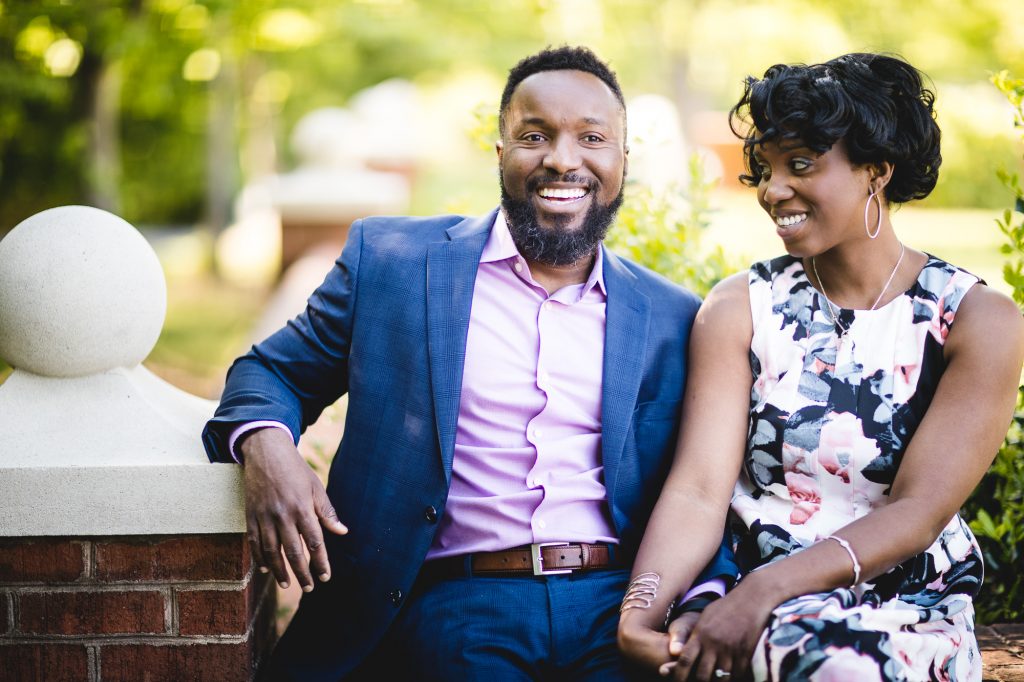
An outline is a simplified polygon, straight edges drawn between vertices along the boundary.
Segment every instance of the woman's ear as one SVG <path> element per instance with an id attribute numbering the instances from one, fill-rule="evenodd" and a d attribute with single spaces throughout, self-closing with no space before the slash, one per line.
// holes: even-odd
<path id="1" fill-rule="evenodd" d="M 888 161 L 883 161 L 869 165 L 870 181 L 870 191 L 884 194 L 884 190 L 890 181 L 895 168 L 894 164 Z"/>

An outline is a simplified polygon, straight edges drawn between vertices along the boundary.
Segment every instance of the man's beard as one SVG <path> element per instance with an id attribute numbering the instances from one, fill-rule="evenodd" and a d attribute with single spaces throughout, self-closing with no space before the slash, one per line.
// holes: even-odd
<path id="1" fill-rule="evenodd" d="M 515 199 L 508 194 L 500 173 L 501 200 L 510 233 L 516 246 L 523 257 L 529 260 L 555 266 L 569 265 L 595 253 L 598 246 L 603 240 L 623 201 L 624 184 L 616 198 L 606 205 L 601 205 L 595 195 L 579 229 L 565 229 L 576 216 L 557 214 L 552 218 L 553 226 L 546 229 L 540 225 L 536 208 L 530 200 L 540 185 L 557 181 L 576 184 L 586 184 L 589 193 L 595 193 L 594 183 L 586 183 L 580 176 L 570 173 L 560 177 L 537 177 L 529 179 L 526 184 L 526 199 Z"/>

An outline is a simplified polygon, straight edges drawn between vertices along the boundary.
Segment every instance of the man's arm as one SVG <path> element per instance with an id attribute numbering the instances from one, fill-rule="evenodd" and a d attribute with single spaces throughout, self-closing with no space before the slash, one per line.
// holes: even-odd
<path id="1" fill-rule="evenodd" d="M 254 561 L 263 572 L 272 571 L 281 586 L 289 586 L 288 564 L 305 592 L 313 588 L 311 569 L 322 581 L 330 578 L 330 568 L 320 526 L 340 535 L 346 533 L 322 485 L 296 449 L 297 437 L 324 409 L 348 390 L 348 365 L 362 237 L 361 221 L 353 223 L 345 249 L 322 285 L 312 294 L 303 313 L 233 363 L 218 410 L 203 432 L 203 442 L 212 461 L 245 463 L 247 535 Z M 243 434 L 246 423 L 276 422 L 285 428 L 260 428 Z M 241 437 L 241 442 L 233 452 L 234 439 Z"/>
<path id="2" fill-rule="evenodd" d="M 228 372 L 225 388 L 214 416 L 203 431 L 203 442 L 211 461 L 235 462 L 229 448 L 230 437 L 238 427 L 253 421 L 275 421 L 281 423 L 297 438 L 309 424 L 315 422 L 320 413 L 348 390 L 348 365 L 356 292 L 356 283 L 362 248 L 362 221 L 357 221 L 351 226 L 346 247 L 325 280 L 310 297 L 304 312 L 235 361 Z"/>

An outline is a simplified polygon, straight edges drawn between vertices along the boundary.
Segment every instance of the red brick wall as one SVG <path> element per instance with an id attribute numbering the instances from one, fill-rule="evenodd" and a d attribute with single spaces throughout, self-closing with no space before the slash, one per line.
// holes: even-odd
<path id="1" fill-rule="evenodd" d="M 86 680 L 92 682 L 123 680 L 215 680 L 219 682 L 250 680 L 273 643 L 276 591 L 268 577 L 252 569 L 244 534 L 79 538 L 0 538 L 0 679 L 24 681 Z"/>

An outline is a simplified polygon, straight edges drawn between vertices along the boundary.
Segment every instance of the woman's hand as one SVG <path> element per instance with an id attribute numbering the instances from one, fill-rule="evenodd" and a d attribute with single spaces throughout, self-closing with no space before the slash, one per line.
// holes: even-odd
<path id="1" fill-rule="evenodd" d="M 716 670 L 729 673 L 728 682 L 738 682 L 748 676 L 754 650 L 766 626 L 775 605 L 764 591 L 749 588 L 741 583 L 734 591 L 710 604 L 701 614 L 695 625 L 680 618 L 670 626 L 670 640 L 669 651 L 674 660 L 663 666 L 659 672 L 681 682 L 692 679 L 719 682 L 725 677 L 715 675 Z"/>
<path id="2" fill-rule="evenodd" d="M 620 616 L 617 638 L 620 651 L 629 659 L 646 669 L 655 670 L 670 660 L 669 647 L 669 634 L 657 631 L 646 624 L 641 616 L 640 609 L 626 609 Z"/>

